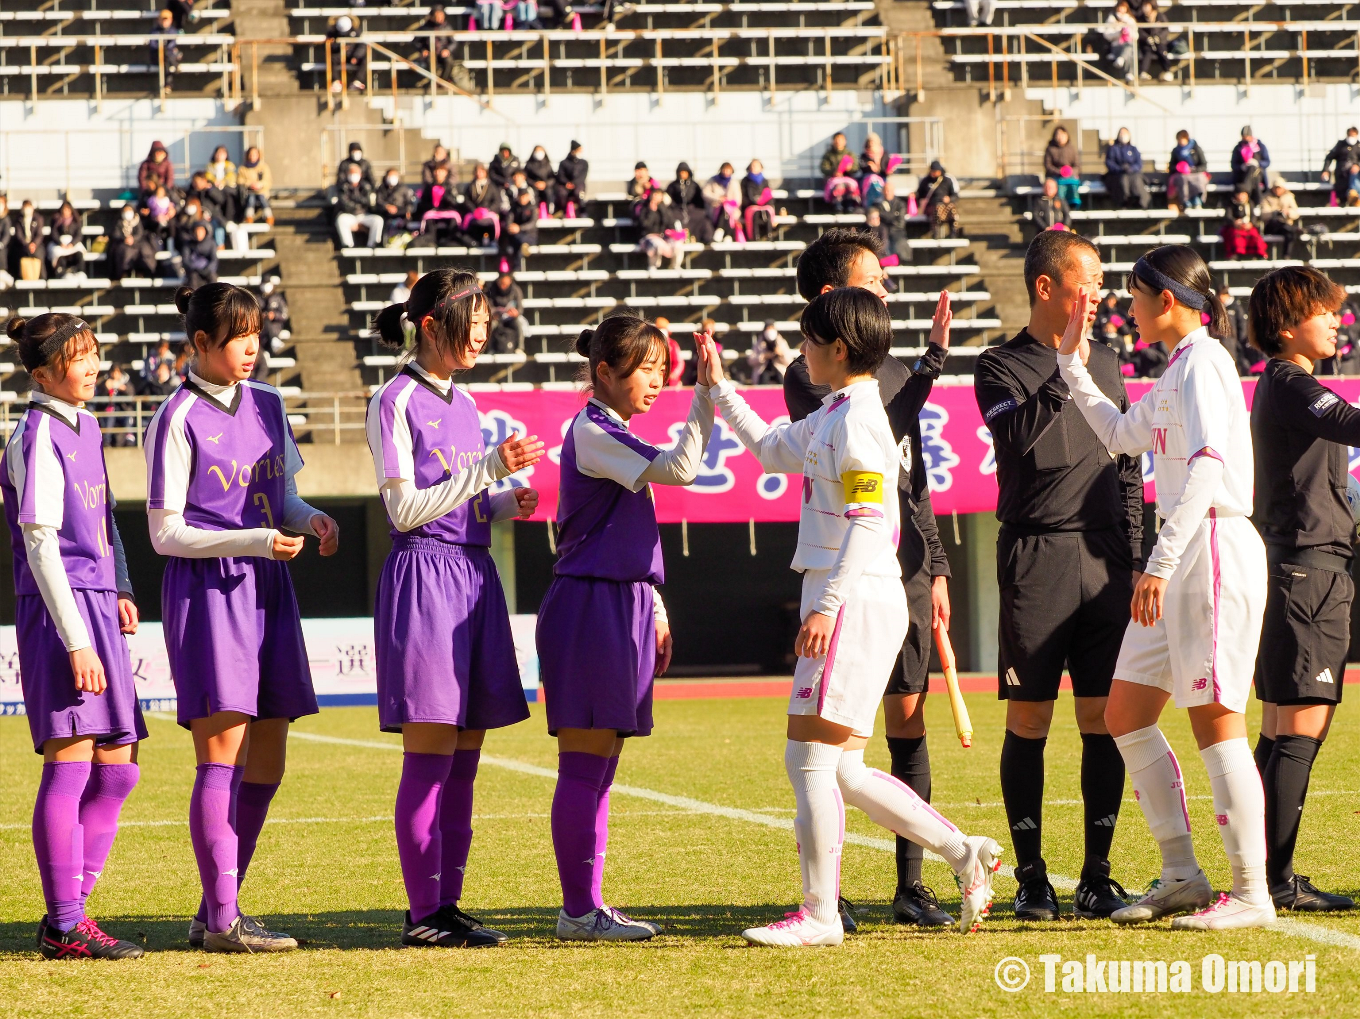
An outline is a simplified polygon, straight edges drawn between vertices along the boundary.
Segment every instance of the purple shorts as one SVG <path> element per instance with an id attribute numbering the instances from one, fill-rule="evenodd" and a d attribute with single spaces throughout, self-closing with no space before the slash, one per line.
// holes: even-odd
<path id="1" fill-rule="evenodd" d="M 76 602 L 106 674 L 107 689 L 99 696 L 76 690 L 69 654 L 40 595 L 18 595 L 15 616 L 21 686 L 35 751 L 41 753 L 46 740 L 92 735 L 97 745 L 111 747 L 136 742 L 147 737 L 135 687 L 127 643 L 119 628 L 116 592 L 73 589 Z"/>
<path id="2" fill-rule="evenodd" d="M 171 557 L 162 581 L 163 632 L 176 693 L 178 723 L 187 728 L 190 720 L 225 711 L 238 711 L 256 719 L 301 717 L 318 711 L 295 595 L 286 563 L 258 557 L 192 559 Z"/>
<path id="3" fill-rule="evenodd" d="M 380 728 L 398 733 L 404 723 L 439 723 L 475 730 L 499 728 L 525 720 L 529 714 L 518 669 L 508 611 L 498 572 L 488 548 L 421 537 L 397 536 L 380 576 L 375 605 L 375 647 Z"/>
<path id="4" fill-rule="evenodd" d="M 621 735 L 648 736 L 653 728 L 652 700 L 656 655 L 656 642 L 653 589 L 647 582 L 627 582 L 572 576 L 556 576 L 542 601 L 537 621 L 536 638 L 549 732 L 553 736 L 559 728 L 614 729 Z"/>

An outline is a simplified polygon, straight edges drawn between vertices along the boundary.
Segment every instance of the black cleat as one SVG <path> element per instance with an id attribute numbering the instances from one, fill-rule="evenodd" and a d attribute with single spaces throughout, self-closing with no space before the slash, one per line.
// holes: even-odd
<path id="1" fill-rule="evenodd" d="M 858 929 L 858 925 L 853 915 L 855 911 L 855 907 L 849 900 L 841 896 L 838 900 L 838 909 L 843 928 L 845 934 L 855 933 Z"/>
<path id="2" fill-rule="evenodd" d="M 1089 919 L 1109 918 L 1113 912 L 1128 905 L 1127 893 L 1117 881 L 1110 877 L 1110 863 L 1102 860 L 1098 865 L 1085 867 L 1075 893 L 1074 902 L 1074 912 L 1076 916 Z"/>
<path id="3" fill-rule="evenodd" d="M 403 946 L 470 948 L 491 947 L 500 944 L 504 936 L 480 926 L 472 927 L 447 907 L 443 907 L 419 923 L 412 921 L 410 911 L 406 911 L 401 940 Z"/>
<path id="4" fill-rule="evenodd" d="M 129 959 L 142 957 L 145 953 L 139 945 L 113 938 L 102 931 L 92 918 L 87 917 L 68 932 L 63 933 L 48 924 L 48 919 L 45 915 L 40 924 L 38 935 L 38 947 L 43 957 L 50 960 L 91 958 L 108 959 Z"/>
<path id="5" fill-rule="evenodd" d="M 1041 859 L 1015 868 L 1014 874 L 1019 886 L 1014 902 L 1014 913 L 1017 920 L 1028 921 L 1050 921 L 1059 919 L 1060 911 L 1054 888 L 1047 878 L 1045 862 Z"/>
<path id="6" fill-rule="evenodd" d="M 1295 874 L 1282 884 L 1274 885 L 1269 889 L 1276 909 L 1288 909 L 1296 911 L 1323 912 L 1345 910 L 1354 908 L 1354 900 L 1346 896 L 1324 892 L 1314 886 L 1308 877 Z"/>
<path id="7" fill-rule="evenodd" d="M 470 929 L 494 938 L 497 944 L 507 941 L 509 936 L 503 932 L 486 927 L 481 921 L 461 910 L 455 903 L 444 908 L 461 921 Z"/>
<path id="8" fill-rule="evenodd" d="M 955 922 L 953 917 L 941 908 L 932 889 L 917 881 L 906 889 L 898 892 L 893 901 L 893 914 L 895 922 L 926 927 L 939 927 L 950 926 Z"/>

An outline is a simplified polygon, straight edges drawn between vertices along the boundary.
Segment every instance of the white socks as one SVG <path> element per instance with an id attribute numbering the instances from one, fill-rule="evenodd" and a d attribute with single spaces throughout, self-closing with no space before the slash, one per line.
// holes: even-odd
<path id="1" fill-rule="evenodd" d="M 1265 869 L 1266 855 L 1264 800 L 1262 782 L 1246 737 L 1223 741 L 1200 751 L 1209 776 L 1216 819 L 1233 874 L 1233 895 L 1243 901 L 1260 906 L 1270 901 Z"/>
<path id="2" fill-rule="evenodd" d="M 1181 769 L 1174 753 L 1156 724 L 1115 738 L 1134 788 L 1135 795 L 1162 853 L 1162 881 L 1167 882 L 1192 879 L 1200 870 L 1194 854 Z"/>
<path id="3" fill-rule="evenodd" d="M 864 764 L 864 749 L 842 752 L 837 772 L 840 789 L 846 802 L 864 811 L 873 821 L 897 834 L 931 850 L 945 859 L 956 872 L 966 863 L 968 852 L 963 834 L 951 823 L 921 799 L 912 789 L 896 778 Z"/>
<path id="4" fill-rule="evenodd" d="M 837 766 L 842 755 L 841 748 L 819 743 L 790 741 L 786 745 L 785 763 L 797 804 L 795 823 L 803 881 L 803 910 L 815 921 L 824 925 L 837 924 L 840 877 L 841 850 L 844 839 L 844 802 L 837 784 Z"/>

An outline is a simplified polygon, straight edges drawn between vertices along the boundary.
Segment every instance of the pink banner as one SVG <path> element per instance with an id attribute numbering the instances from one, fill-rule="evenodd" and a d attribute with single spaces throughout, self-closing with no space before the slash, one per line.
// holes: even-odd
<path id="1" fill-rule="evenodd" d="M 696 484 L 687 488 L 653 485 L 659 522 L 711 523 L 797 521 L 799 513 L 799 476 L 766 475 L 719 415 Z M 921 415 L 923 450 L 936 514 L 995 511 L 997 492 L 991 434 L 983 424 L 970 384 L 937 383 Z M 487 444 L 494 447 L 515 431 L 536 434 L 547 442 L 550 455 L 533 468 L 501 483 L 532 486 L 542 493 L 537 520 L 546 520 L 556 513 L 561 437 L 584 401 L 579 393 L 537 390 L 523 393 L 475 392 Z M 649 443 L 672 446 L 687 417 L 692 394 L 689 390 L 667 390 L 661 394 L 649 412 L 631 419 L 630 429 Z M 771 423 L 788 417 L 781 390 L 775 386 L 742 390 L 754 410 Z M 1320 379 L 1349 402 L 1360 404 L 1360 379 Z M 1152 502 L 1155 465 L 1149 453 L 1142 457 L 1147 499 Z M 1152 384 L 1148 382 L 1129 383 L 1129 398 L 1138 399 Z M 1350 449 L 1350 470 L 1360 470 L 1360 449 Z M 1249 406 L 1255 381 L 1243 380 L 1244 393 Z"/>

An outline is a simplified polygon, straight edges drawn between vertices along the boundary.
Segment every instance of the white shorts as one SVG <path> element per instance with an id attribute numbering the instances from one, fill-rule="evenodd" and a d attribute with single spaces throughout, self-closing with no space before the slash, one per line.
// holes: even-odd
<path id="1" fill-rule="evenodd" d="M 1131 621 L 1124 636 L 1114 675 L 1116 679 L 1157 688 L 1173 694 L 1178 709 L 1218 703 L 1236 712 L 1245 711 L 1254 672 L 1266 597 L 1267 569 L 1264 546 L 1253 524 L 1245 517 L 1216 518 L 1211 511 L 1189 542 L 1184 555 L 1165 592 L 1163 618 L 1149 628 Z"/>
<path id="2" fill-rule="evenodd" d="M 797 658 L 788 715 L 816 715 L 834 723 L 852 728 L 856 736 L 871 737 L 879 706 L 908 630 L 908 605 L 901 577 L 861 576 L 849 593 L 838 614 L 826 657 L 821 659 Z M 830 570 L 808 570 L 803 575 L 800 619 L 805 619 L 819 599 Z"/>

